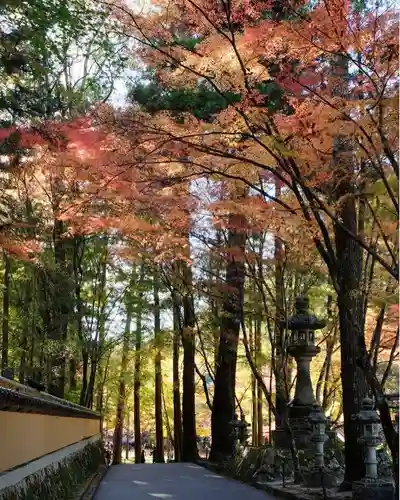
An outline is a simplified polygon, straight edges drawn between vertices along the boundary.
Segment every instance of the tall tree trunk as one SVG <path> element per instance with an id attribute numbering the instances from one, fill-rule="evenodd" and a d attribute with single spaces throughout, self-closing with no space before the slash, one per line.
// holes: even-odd
<path id="1" fill-rule="evenodd" d="M 92 409 L 93 405 L 94 390 L 98 365 L 98 361 L 100 353 L 98 344 L 95 339 L 92 343 L 92 348 L 90 358 L 90 373 L 84 405 L 88 408 Z"/>
<path id="2" fill-rule="evenodd" d="M 134 431 L 135 453 L 135 463 L 140 463 L 141 461 L 142 446 L 141 437 L 141 414 L 140 403 L 141 381 L 141 359 L 142 337 L 142 299 L 143 293 L 139 292 L 139 302 L 136 314 L 135 350 L 134 373 L 134 392 L 133 396 L 134 412 Z M 142 282 L 143 270 L 143 265 L 141 271 L 141 280 Z"/>
<path id="3" fill-rule="evenodd" d="M 257 411 L 258 407 L 257 402 L 257 381 L 253 373 L 251 375 L 251 392 L 252 410 L 251 414 L 252 428 L 252 445 L 257 447 L 258 443 L 258 427 L 257 429 L 258 422 Z M 249 323 L 249 342 L 252 356 L 256 361 L 256 350 L 253 324 L 254 326 L 253 318 L 250 318 Z M 253 288 L 253 292 L 255 292 L 255 286 Z M 253 284 L 255 285 L 255 280 Z"/>
<path id="4" fill-rule="evenodd" d="M 129 436 L 130 418 L 128 402 L 128 398 L 127 397 L 126 406 L 126 437 L 127 435 L 126 443 L 125 456 L 126 460 L 129 460 L 129 456 L 130 444 Z"/>
<path id="5" fill-rule="evenodd" d="M 89 360 L 88 351 L 86 345 L 87 342 L 84 336 L 83 325 L 83 317 L 84 313 L 83 306 L 83 301 L 81 295 L 81 290 L 83 275 L 82 263 L 84 252 L 84 241 L 82 238 L 74 237 L 73 247 L 72 264 L 74 279 L 74 294 L 76 314 L 75 315 L 77 338 L 81 346 L 82 366 L 82 384 L 80 394 L 80 405 L 84 405 L 85 401 L 88 383 L 88 368 Z M 74 371 L 74 367 L 70 367 L 70 370 Z"/>
<path id="6" fill-rule="evenodd" d="M 182 340 L 183 346 L 183 385 L 182 408 L 182 424 L 183 430 L 182 457 L 183 461 L 195 461 L 198 457 L 198 452 L 196 438 L 195 394 L 195 326 L 194 303 L 192 292 L 192 274 L 191 270 L 187 265 L 183 264 L 184 268 L 184 277 L 186 292 L 183 298 L 184 320 L 184 324 Z"/>
<path id="7" fill-rule="evenodd" d="M 271 351 L 271 357 L 269 369 L 269 385 L 268 389 L 270 394 L 272 394 L 273 388 L 273 364 L 275 361 L 273 358 L 273 354 Z M 272 412 L 272 408 L 270 404 L 268 404 L 268 442 L 271 443 L 272 421 L 273 416 Z"/>
<path id="8" fill-rule="evenodd" d="M 119 380 L 119 385 L 118 400 L 116 414 L 116 420 L 113 439 L 113 466 L 121 463 L 123 429 L 124 417 L 124 412 L 126 397 L 126 378 L 128 362 L 131 326 L 133 311 L 132 289 L 133 287 L 135 271 L 133 270 L 128 294 L 126 302 L 126 319 L 123 342 L 121 365 Z"/>
<path id="9" fill-rule="evenodd" d="M 263 401 L 264 397 L 262 388 L 258 380 L 257 382 L 257 445 L 260 446 L 262 445 L 264 440 L 263 437 L 264 420 L 263 419 Z M 256 317 L 255 334 L 255 344 L 256 354 L 257 366 L 260 372 L 261 376 L 263 376 L 262 356 L 261 331 L 261 312 L 258 312 Z"/>
<path id="10" fill-rule="evenodd" d="M 181 461 L 182 457 L 182 421 L 181 408 L 180 387 L 179 364 L 179 350 L 182 330 L 180 308 L 180 302 L 178 293 L 174 290 L 172 293 L 173 311 L 173 326 L 174 330 L 173 339 L 173 397 L 174 419 L 174 454 L 175 462 Z"/>
<path id="11" fill-rule="evenodd" d="M 219 460 L 223 457 L 231 455 L 233 450 L 233 441 L 229 423 L 233 418 L 235 410 L 235 384 L 238 340 L 240 331 L 241 307 L 243 300 L 245 273 L 244 257 L 246 234 L 243 229 L 245 225 L 244 217 L 240 215 L 230 215 L 229 220 L 229 227 L 227 247 L 232 252 L 226 268 L 226 285 L 230 292 L 225 291 L 223 300 L 218 355 L 218 364 L 215 377 L 214 394 L 212 414 L 212 445 L 210 455 L 210 460 Z"/>
<path id="12" fill-rule="evenodd" d="M 218 356 L 220 333 L 220 325 L 213 322 L 219 321 L 221 305 L 220 296 L 211 298 L 211 312 L 213 323 L 213 337 L 214 343 L 213 342 L 214 352 L 214 363 L 213 365 L 214 373 L 216 373 L 218 365 Z M 218 257 L 215 264 L 212 259 L 210 263 L 210 270 L 215 279 L 218 286 L 221 281 L 221 270 L 222 266 L 220 257 Z M 222 230 L 218 229 L 216 231 L 216 239 L 215 248 L 217 252 L 222 249 Z"/>
<path id="13" fill-rule="evenodd" d="M 158 271 L 154 271 L 154 327 L 155 349 L 155 360 L 154 364 L 155 374 L 155 416 L 156 438 L 156 448 L 155 461 L 159 463 L 164 463 L 164 447 L 163 428 L 162 405 L 162 374 L 161 351 L 161 323 L 160 312 L 159 283 L 159 276 Z"/>
<path id="14" fill-rule="evenodd" d="M 19 382 L 23 384 L 25 383 L 27 359 L 28 353 L 28 339 L 31 337 L 33 341 L 34 332 L 30 332 L 31 325 L 29 312 L 32 304 L 33 288 L 33 284 L 34 276 L 29 267 L 26 264 L 25 270 L 28 280 L 24 286 L 24 290 L 22 310 L 23 315 L 22 322 L 22 328 L 20 344 L 20 352 L 19 375 Z"/>
<path id="15" fill-rule="evenodd" d="M 283 419 L 286 412 L 287 400 L 285 381 L 287 384 L 287 376 L 285 364 L 286 359 L 285 352 L 285 347 L 284 329 L 282 323 L 285 317 L 284 298 L 284 272 L 282 264 L 283 256 L 283 244 L 279 237 L 275 237 L 274 242 L 275 278 L 275 359 L 276 363 L 275 372 L 276 398 L 277 419 L 276 426 L 279 429 L 283 427 Z M 279 199 L 281 195 L 281 182 L 276 177 L 275 182 L 275 196 Z"/>
<path id="16" fill-rule="evenodd" d="M 87 349 L 85 345 L 82 350 L 82 384 L 80 396 L 80 405 L 83 406 L 85 405 L 88 383 L 88 374 L 89 358 L 89 354 Z"/>
<path id="17" fill-rule="evenodd" d="M 4 371 L 8 366 L 9 337 L 9 317 L 10 295 L 11 262 L 5 251 L 3 249 L 4 276 L 3 281 L 3 299 L 2 322 L 2 348 L 1 369 L 1 373 L 3 376 Z"/>
<path id="18" fill-rule="evenodd" d="M 92 342 L 90 371 L 90 375 L 85 402 L 85 404 L 88 408 L 92 408 L 94 400 L 96 379 L 98 379 L 100 385 L 97 392 L 96 410 L 100 411 L 103 403 L 103 370 L 99 369 L 102 362 L 102 353 L 104 348 L 105 334 L 105 312 L 107 300 L 106 299 L 107 295 L 106 291 L 107 277 L 108 243 L 106 238 L 104 248 L 102 248 L 102 253 L 98 271 L 99 286 L 97 294 L 96 332 L 95 337 Z M 132 285 L 132 279 L 129 292 L 131 295 Z M 133 270 L 133 275 L 135 275 L 135 270 Z"/>
<path id="19" fill-rule="evenodd" d="M 69 361 L 69 389 L 74 392 L 77 388 L 77 362 L 76 357 L 72 356 Z"/>
<path id="20" fill-rule="evenodd" d="M 341 369 L 345 446 L 345 479 L 344 488 L 350 487 L 352 482 L 359 480 L 365 475 L 365 467 L 363 449 L 357 443 L 360 436 L 360 428 L 358 422 L 351 417 L 361 409 L 362 399 L 368 395 L 368 389 L 364 375 L 357 364 L 360 344 L 365 344 L 364 331 L 364 318 L 362 300 L 360 295 L 362 252 L 362 248 L 340 228 L 336 227 L 336 239 L 338 283 L 339 289 L 337 297 L 339 314 L 341 353 Z M 347 227 L 351 226 L 351 222 L 356 220 L 354 200 L 349 199 L 343 203 L 348 206 L 343 210 L 342 215 Z"/>
<path id="21" fill-rule="evenodd" d="M 104 377 L 104 358 L 102 355 L 104 348 L 106 333 L 106 316 L 107 294 L 106 286 L 107 280 L 108 243 L 108 238 L 105 238 L 103 243 L 104 247 L 102 250 L 101 273 L 101 285 L 99 301 L 99 352 L 96 394 L 96 411 L 102 414 L 103 408 Z"/>
<path id="22" fill-rule="evenodd" d="M 49 358 L 48 389 L 49 393 L 61 398 L 64 398 L 66 371 L 66 353 L 65 345 L 67 338 L 70 308 L 70 301 L 68 281 L 68 275 L 66 255 L 66 243 L 63 237 L 64 226 L 62 221 L 55 219 L 53 226 L 53 234 L 54 254 L 57 276 L 56 283 L 53 283 L 53 292 L 54 322 L 50 337 L 55 343 L 55 353 Z"/>
<path id="23" fill-rule="evenodd" d="M 363 449 L 359 445 L 360 427 L 358 422 L 351 417 L 360 410 L 363 398 L 367 396 L 368 392 L 367 382 L 363 373 L 357 362 L 359 355 L 365 349 L 364 326 L 365 321 L 364 314 L 363 298 L 361 294 L 362 286 L 362 248 L 347 232 L 338 225 L 335 225 L 335 239 L 337 263 L 336 267 L 337 285 L 337 300 L 339 317 L 341 352 L 341 370 L 344 426 L 345 440 L 345 475 L 342 489 L 349 489 L 352 482 L 359 480 L 365 475 L 365 466 Z M 337 184 L 335 190 L 337 201 L 338 211 L 337 215 L 347 229 L 353 234 L 357 234 L 357 206 L 350 179 L 354 170 L 353 161 L 352 146 L 346 138 L 338 138 L 335 146 L 334 159 L 337 166 L 336 173 Z"/>
<path id="24" fill-rule="evenodd" d="M 167 405 L 165 395 L 164 388 L 162 385 L 162 403 L 164 412 L 166 429 L 167 433 L 167 447 L 168 453 L 173 442 L 173 437 L 169 418 Z"/>

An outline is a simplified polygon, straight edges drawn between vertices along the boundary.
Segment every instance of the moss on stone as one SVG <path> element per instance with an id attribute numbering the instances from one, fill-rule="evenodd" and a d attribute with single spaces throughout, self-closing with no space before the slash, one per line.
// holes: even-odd
<path id="1" fill-rule="evenodd" d="M 101 442 L 89 444 L 79 451 L 61 461 L 25 478 L 25 479 L 13 486 L 0 491 L 0 500 L 71 500 L 76 492 L 94 472 L 98 470 L 99 466 L 105 463 L 104 456 L 104 451 Z"/>

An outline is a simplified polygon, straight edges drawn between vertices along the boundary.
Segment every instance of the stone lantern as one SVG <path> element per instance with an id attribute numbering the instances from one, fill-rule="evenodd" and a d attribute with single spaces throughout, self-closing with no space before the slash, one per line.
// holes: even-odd
<path id="1" fill-rule="evenodd" d="M 358 500 L 365 500 L 374 498 L 376 500 L 392 500 L 394 495 L 393 485 L 389 482 L 380 480 L 378 476 L 376 451 L 376 447 L 382 442 L 379 433 L 379 427 L 380 419 L 374 407 L 373 401 L 366 397 L 362 402 L 362 406 L 359 414 L 353 415 L 353 419 L 359 421 L 361 428 L 361 435 L 359 439 L 360 444 L 364 445 L 365 451 L 365 457 L 366 473 L 364 478 L 353 485 L 353 499 Z"/>
<path id="2" fill-rule="evenodd" d="M 291 332 L 288 348 L 288 353 L 295 358 L 297 368 L 297 372 L 295 392 L 293 400 L 289 404 L 289 419 L 298 448 L 308 448 L 311 435 L 311 426 L 308 418 L 312 410 L 317 404 L 313 390 L 310 372 L 310 364 L 312 359 L 320 352 L 320 348 L 315 345 L 315 331 L 324 328 L 327 322 L 319 319 L 309 311 L 309 301 L 308 297 L 298 297 L 295 303 L 295 315 L 288 319 L 287 327 Z"/>
<path id="3" fill-rule="evenodd" d="M 320 487 L 322 484 L 322 474 L 324 474 L 324 486 L 327 487 L 334 485 L 334 477 L 325 470 L 324 455 L 324 445 L 328 437 L 326 430 L 327 423 L 328 421 L 323 412 L 320 406 L 317 405 L 313 407 L 308 419 L 311 424 L 311 430 L 312 434 L 310 440 L 315 446 L 314 463 L 307 473 L 305 475 L 306 485 L 310 487 Z"/>
<path id="4" fill-rule="evenodd" d="M 235 412 L 233 420 L 230 421 L 229 424 L 230 425 L 232 430 L 231 431 L 230 435 L 232 438 L 233 443 L 234 447 L 234 450 L 236 450 L 238 445 L 239 439 L 239 429 L 241 425 L 241 421 L 238 418 L 238 416 Z"/>
<path id="5" fill-rule="evenodd" d="M 238 437 L 239 441 L 242 446 L 246 446 L 249 437 L 249 433 L 248 429 L 250 425 L 245 419 L 245 417 L 243 413 L 242 412 L 238 427 Z"/>

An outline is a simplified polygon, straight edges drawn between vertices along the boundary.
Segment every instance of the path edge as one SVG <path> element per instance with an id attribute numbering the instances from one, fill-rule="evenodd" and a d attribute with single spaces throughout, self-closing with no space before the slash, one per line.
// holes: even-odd
<path id="1" fill-rule="evenodd" d="M 81 491 L 76 497 L 76 500 L 93 500 L 101 482 L 104 478 L 109 468 L 108 466 L 104 465 L 99 468 L 89 479 Z"/>
<path id="2" fill-rule="evenodd" d="M 263 491 L 268 494 L 276 498 L 287 500 L 311 500 L 314 498 L 312 496 L 304 495 L 299 496 L 297 493 L 286 490 L 286 491 L 282 488 L 277 488 L 271 485 L 264 483 L 257 482 L 257 481 L 248 483 L 239 480 L 239 479 L 232 477 L 225 473 L 222 467 L 217 464 L 215 464 L 201 460 L 197 460 L 195 463 L 200 466 L 204 468 L 229 479 L 233 479 L 256 489 Z"/>

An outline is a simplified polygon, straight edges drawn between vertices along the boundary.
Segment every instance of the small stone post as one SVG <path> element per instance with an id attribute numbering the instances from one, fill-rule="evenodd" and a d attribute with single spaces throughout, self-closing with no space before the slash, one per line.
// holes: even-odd
<path id="1" fill-rule="evenodd" d="M 316 405 L 312 410 L 309 417 L 312 427 L 312 435 L 310 441 L 315 444 L 315 448 L 314 463 L 310 469 L 305 475 L 305 482 L 308 487 L 318 487 L 322 486 L 322 480 L 325 487 L 331 487 L 334 483 L 334 476 L 325 470 L 324 453 L 324 445 L 328 437 L 326 430 L 327 420 L 320 406 Z"/>
<path id="2" fill-rule="evenodd" d="M 358 441 L 365 447 L 365 455 L 366 475 L 361 481 L 357 482 L 353 485 L 353 500 L 392 500 L 394 497 L 394 491 L 393 484 L 379 479 L 378 474 L 377 465 L 376 448 L 381 442 L 378 425 L 380 422 L 379 416 L 374 408 L 374 404 L 371 399 L 365 398 L 362 403 L 362 407 L 360 412 L 352 417 L 361 423 L 362 429 L 362 434 Z"/>
<path id="3" fill-rule="evenodd" d="M 237 449 L 238 449 L 239 435 L 239 430 L 241 423 L 241 422 L 238 418 L 238 416 L 235 412 L 233 420 L 229 422 L 230 427 L 231 426 L 232 430 L 230 435 L 232 436 L 234 453 L 236 453 Z"/>
<path id="4" fill-rule="evenodd" d="M 242 412 L 240 421 L 238 427 L 238 435 L 239 441 L 242 446 L 246 446 L 249 436 L 248 427 L 251 425 L 245 420 L 245 416 Z"/>
<path id="5" fill-rule="evenodd" d="M 313 429 L 313 433 L 311 441 L 315 443 L 315 461 L 314 466 L 319 469 L 324 467 L 324 446 L 327 436 L 325 432 L 326 426 L 326 419 L 320 407 L 316 405 L 312 411 L 309 418 L 312 424 Z"/>

